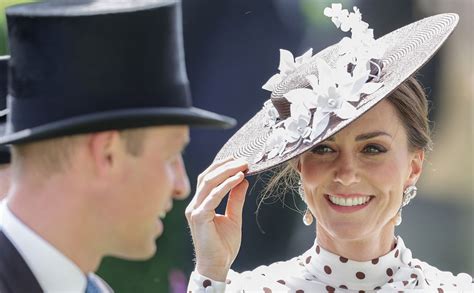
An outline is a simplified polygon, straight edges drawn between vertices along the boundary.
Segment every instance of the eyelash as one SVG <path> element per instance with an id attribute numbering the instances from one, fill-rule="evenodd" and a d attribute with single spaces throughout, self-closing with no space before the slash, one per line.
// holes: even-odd
<path id="1" fill-rule="evenodd" d="M 387 151 L 384 147 L 376 144 L 371 144 L 367 145 L 364 149 L 372 148 L 376 150 L 375 152 L 365 152 L 368 153 L 374 154 L 379 153 L 386 153 Z"/>
<path id="2" fill-rule="evenodd" d="M 388 152 L 387 151 L 384 147 L 377 144 L 369 144 L 364 147 L 363 152 L 369 155 L 374 155 L 384 153 Z M 322 144 L 324 145 L 319 145 L 314 147 L 314 148 L 310 151 L 315 154 L 322 155 L 335 152 L 332 148 L 327 145 Z M 368 149 L 372 149 L 369 152 Z"/>
<path id="3" fill-rule="evenodd" d="M 333 149 L 326 145 L 318 145 L 311 149 L 312 154 L 313 153 L 316 154 L 320 154 L 320 155 L 328 153 L 334 152 Z M 330 150 L 328 151 L 322 151 L 324 150 Z"/>

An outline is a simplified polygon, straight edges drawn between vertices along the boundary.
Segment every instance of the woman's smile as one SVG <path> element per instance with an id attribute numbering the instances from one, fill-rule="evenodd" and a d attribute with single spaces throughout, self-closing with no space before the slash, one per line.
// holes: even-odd
<path id="1" fill-rule="evenodd" d="M 374 196 L 369 195 L 355 194 L 339 194 L 335 195 L 325 194 L 324 196 L 329 206 L 333 209 L 338 212 L 345 213 L 350 213 L 355 212 L 361 210 L 365 208 L 369 205 L 371 201 Z"/>

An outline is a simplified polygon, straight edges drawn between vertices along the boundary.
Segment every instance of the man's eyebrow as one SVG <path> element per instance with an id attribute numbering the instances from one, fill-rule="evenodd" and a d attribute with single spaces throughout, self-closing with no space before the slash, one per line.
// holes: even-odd
<path id="1" fill-rule="evenodd" d="M 387 136 L 391 137 L 393 136 L 383 131 L 373 131 L 375 132 L 371 132 L 358 135 L 355 139 L 356 141 L 360 141 L 370 139 L 379 136 Z M 333 142 L 335 141 L 334 136 L 332 136 L 328 138 L 324 141 L 329 141 Z"/>
<path id="2" fill-rule="evenodd" d="M 355 140 L 358 141 L 370 139 L 379 136 L 390 136 L 388 137 L 392 138 L 392 135 L 383 131 L 376 131 L 372 132 L 361 134 L 357 136 L 356 136 Z"/>

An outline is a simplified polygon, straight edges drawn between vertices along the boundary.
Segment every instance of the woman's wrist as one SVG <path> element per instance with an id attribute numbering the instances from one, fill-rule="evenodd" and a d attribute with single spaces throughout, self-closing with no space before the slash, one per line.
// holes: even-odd
<path id="1" fill-rule="evenodd" d="M 227 277 L 228 272 L 230 268 L 227 267 L 213 266 L 202 265 L 198 263 L 196 266 L 195 270 L 201 275 L 211 279 L 218 282 L 225 282 Z"/>

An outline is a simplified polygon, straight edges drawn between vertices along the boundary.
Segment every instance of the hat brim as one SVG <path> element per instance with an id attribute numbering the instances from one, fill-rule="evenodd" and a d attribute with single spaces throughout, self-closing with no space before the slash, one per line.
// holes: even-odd
<path id="1" fill-rule="evenodd" d="M 62 120 L 27 129 L 25 129 L 10 133 L 7 132 L 4 136 L 0 137 L 0 144 L 18 144 L 63 136 L 104 131 L 111 130 L 119 130 L 133 128 L 170 125 L 185 125 L 201 127 L 224 128 L 232 128 L 236 123 L 235 119 L 208 111 L 194 107 L 184 108 L 164 108 L 139 108 L 122 110 L 118 110 L 89 114 Z"/>
<path id="2" fill-rule="evenodd" d="M 353 117 L 345 120 L 332 119 L 329 125 L 321 135 L 312 141 L 298 144 L 285 150 L 284 154 L 268 159 L 261 159 L 265 149 L 265 145 L 272 132 L 271 128 L 267 126 L 267 118 L 265 110 L 261 110 L 233 135 L 216 155 L 215 161 L 230 157 L 245 159 L 249 165 L 248 176 L 263 172 L 292 159 L 312 148 L 319 143 L 332 136 L 347 126 L 388 96 L 403 82 L 418 71 L 439 49 L 457 25 L 459 18 L 457 14 L 447 13 L 426 18 L 396 30 L 376 40 L 381 45 L 388 47 L 382 60 L 383 64 L 382 75 L 383 86 L 372 94 L 362 98 Z M 302 66 L 284 79 L 280 83 L 272 93 L 272 97 L 281 97 L 290 90 L 309 86 L 305 77 L 311 74 L 317 75 L 316 59 L 321 58 L 331 66 L 335 64 L 338 58 L 339 44 L 335 44 L 314 55 L 309 63 Z"/>

